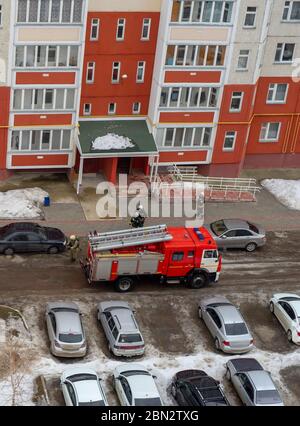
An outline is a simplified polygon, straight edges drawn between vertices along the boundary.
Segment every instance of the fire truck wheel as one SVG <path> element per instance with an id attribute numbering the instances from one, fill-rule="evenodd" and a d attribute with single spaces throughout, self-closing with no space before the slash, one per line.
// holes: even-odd
<path id="1" fill-rule="evenodd" d="M 252 243 L 254 242 L 247 244 L 247 246 L 245 248 L 247 252 L 253 252 L 255 251 L 257 247 L 256 243 Z"/>
<path id="2" fill-rule="evenodd" d="M 128 292 L 132 289 L 134 282 L 132 278 L 128 277 L 122 277 L 117 280 L 115 284 L 115 291 L 123 293 Z"/>
<path id="3" fill-rule="evenodd" d="M 203 274 L 196 274 L 198 275 L 193 275 L 189 281 L 189 286 L 194 289 L 199 289 L 205 287 L 207 284 L 207 277 Z"/>

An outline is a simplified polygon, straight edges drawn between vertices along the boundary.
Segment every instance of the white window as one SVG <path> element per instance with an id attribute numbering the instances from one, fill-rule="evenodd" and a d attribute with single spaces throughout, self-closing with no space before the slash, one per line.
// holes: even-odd
<path id="1" fill-rule="evenodd" d="M 275 57 L 275 62 L 279 63 L 292 62 L 294 53 L 295 44 L 289 43 L 278 43 L 277 45 Z"/>
<path id="2" fill-rule="evenodd" d="M 70 150 L 71 140 L 71 130 L 65 129 L 67 130 L 24 130 L 12 131 L 11 136 L 11 151 L 26 151 L 28 152 L 33 151 L 37 152 L 42 151 L 51 151 Z"/>
<path id="3" fill-rule="evenodd" d="M 90 39 L 91 41 L 95 41 L 98 40 L 99 36 L 99 30 L 100 20 L 96 18 L 93 18 L 91 22 L 91 26 Z"/>
<path id="4" fill-rule="evenodd" d="M 210 146 L 211 140 L 211 136 L 212 128 L 196 127 L 180 127 L 176 128 L 161 128 L 157 130 L 156 140 L 158 144 L 166 149 L 174 148 L 180 148 L 184 147 L 189 148 L 206 148 Z"/>
<path id="5" fill-rule="evenodd" d="M 108 108 L 108 114 L 115 114 L 116 112 L 116 103 L 109 103 Z"/>
<path id="6" fill-rule="evenodd" d="M 17 46 L 15 56 L 15 66 L 18 67 L 43 68 L 48 67 L 77 67 L 78 63 L 79 47 L 75 45 L 74 46 L 60 45 L 41 46 L 41 45 L 34 46 L 30 45 L 31 46 Z"/>
<path id="7" fill-rule="evenodd" d="M 86 103 L 84 104 L 83 113 L 85 115 L 91 115 L 92 108 L 92 104 L 88 103 Z"/>
<path id="8" fill-rule="evenodd" d="M 0 26 L 2 26 L 2 4 L 0 4 Z"/>
<path id="9" fill-rule="evenodd" d="M 132 110 L 133 114 L 139 114 L 141 109 L 141 103 L 139 102 L 135 102 L 134 101 Z"/>
<path id="10" fill-rule="evenodd" d="M 112 69 L 112 83 L 119 83 L 120 77 L 120 66 L 121 66 L 120 62 L 113 62 Z"/>
<path id="11" fill-rule="evenodd" d="M 286 1 L 284 7 L 282 19 L 285 21 L 300 21 L 300 1 Z"/>
<path id="12" fill-rule="evenodd" d="M 261 129 L 259 141 L 262 142 L 277 142 L 279 138 L 281 123 L 272 123 L 268 122 L 270 123 L 263 123 L 261 127 Z"/>
<path id="13" fill-rule="evenodd" d="M 288 84 L 270 84 L 269 87 L 267 99 L 267 103 L 285 103 L 286 101 L 287 94 L 288 90 Z"/>
<path id="14" fill-rule="evenodd" d="M 249 55 L 250 51 L 248 50 L 240 50 L 238 59 L 237 70 L 247 70 L 248 68 Z"/>
<path id="15" fill-rule="evenodd" d="M 38 22 L 55 24 L 60 23 L 78 23 L 82 22 L 83 0 L 18 0 L 17 22 L 20 23 L 40 23 Z"/>
<path id="16" fill-rule="evenodd" d="M 149 40 L 150 36 L 151 24 L 151 20 L 150 18 L 147 18 L 143 19 L 143 24 L 142 29 L 141 40 Z"/>
<path id="17" fill-rule="evenodd" d="M 145 61 L 139 61 L 137 67 L 137 69 L 136 82 L 141 83 L 145 82 L 144 81 L 145 72 L 145 68 L 146 64 Z"/>
<path id="18" fill-rule="evenodd" d="M 242 102 L 244 93 L 242 92 L 233 92 L 232 95 L 230 107 L 230 112 L 240 112 L 242 107 Z"/>
<path id="19" fill-rule="evenodd" d="M 202 67 L 211 66 L 215 67 L 224 65 L 225 59 L 226 50 L 226 46 L 222 45 L 216 46 L 218 45 L 169 45 L 167 51 L 165 64 L 170 66 L 191 66 Z"/>
<path id="20" fill-rule="evenodd" d="M 118 19 L 117 29 L 116 36 L 116 40 L 124 40 L 125 34 L 125 28 L 126 20 L 123 18 L 119 18 L 121 19 Z"/>
<path id="21" fill-rule="evenodd" d="M 13 103 L 13 110 L 49 110 L 53 109 L 60 110 L 71 110 L 75 108 L 75 89 L 18 89 L 14 90 Z"/>
<path id="22" fill-rule="evenodd" d="M 88 62 L 87 65 L 87 71 L 86 82 L 88 83 L 92 83 L 94 82 L 95 70 L 95 62 Z"/>
<path id="23" fill-rule="evenodd" d="M 223 147 L 223 151 L 233 151 L 234 149 L 236 138 L 236 132 L 234 131 L 229 131 L 225 133 L 225 135 Z"/>
<path id="24" fill-rule="evenodd" d="M 185 23 L 190 22 L 213 23 L 230 23 L 232 14 L 233 6 L 233 1 L 215 1 L 183 0 L 185 1 L 178 0 L 174 0 L 173 3 L 172 15 L 171 22 L 181 22 Z"/>
<path id="25" fill-rule="evenodd" d="M 216 108 L 218 102 L 219 88 L 211 87 L 197 87 L 163 87 L 161 92 L 160 107 L 165 108 L 200 108 Z"/>
<path id="26" fill-rule="evenodd" d="M 245 18 L 244 27 L 250 28 L 254 28 L 255 26 L 256 20 L 256 16 L 257 8 L 255 7 L 247 7 L 247 10 Z"/>

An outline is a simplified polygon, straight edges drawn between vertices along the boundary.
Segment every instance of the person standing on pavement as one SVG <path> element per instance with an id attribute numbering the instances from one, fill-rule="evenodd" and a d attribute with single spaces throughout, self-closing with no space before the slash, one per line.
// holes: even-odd
<path id="1" fill-rule="evenodd" d="M 71 262 L 77 261 L 79 252 L 80 247 L 80 243 L 79 238 L 75 235 L 71 235 L 67 246 L 70 250 L 70 258 Z"/>

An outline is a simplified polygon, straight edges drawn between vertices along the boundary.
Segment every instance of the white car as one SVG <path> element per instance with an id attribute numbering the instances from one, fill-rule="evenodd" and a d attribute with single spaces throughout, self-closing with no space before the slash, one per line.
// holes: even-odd
<path id="1" fill-rule="evenodd" d="M 163 404 L 154 380 L 156 376 L 152 376 L 142 365 L 129 363 L 131 364 L 122 364 L 115 369 L 113 375 L 113 383 L 120 402 L 122 406 L 162 406 Z"/>
<path id="2" fill-rule="evenodd" d="M 300 343 L 300 296 L 295 294 L 285 293 L 278 293 L 274 294 L 270 301 L 270 310 L 276 317 L 286 332 L 289 341 L 299 345 Z"/>
<path id="3" fill-rule="evenodd" d="M 101 380 L 97 374 L 97 373 L 90 369 L 86 368 L 72 368 L 65 370 L 61 377 L 61 387 L 65 401 L 67 406 L 107 406 L 108 404 L 105 394 L 101 385 Z"/>

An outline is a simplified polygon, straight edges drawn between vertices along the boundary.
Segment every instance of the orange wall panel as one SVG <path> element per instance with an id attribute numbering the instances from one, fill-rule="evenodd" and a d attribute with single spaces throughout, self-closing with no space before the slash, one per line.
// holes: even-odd
<path id="1" fill-rule="evenodd" d="M 27 114 L 25 115 L 15 115 L 14 120 L 14 125 L 17 126 L 25 126 L 23 127 L 36 125 L 38 126 L 69 125 L 73 124 L 72 123 L 72 114 Z M 45 116 L 47 118 L 41 118 Z"/>
<path id="2" fill-rule="evenodd" d="M 214 119 L 214 113 L 212 112 L 187 112 L 189 113 L 183 112 L 161 112 L 159 122 L 162 123 L 213 123 Z"/>
<path id="3" fill-rule="evenodd" d="M 43 153 L 35 155 L 12 155 L 12 166 L 15 167 L 31 167 L 29 166 L 35 167 L 42 166 L 40 167 L 49 166 L 68 166 L 68 155 L 66 154 L 48 155 Z"/>
<path id="4" fill-rule="evenodd" d="M 194 161 L 204 162 L 207 160 L 207 156 L 208 152 L 206 151 L 184 151 L 176 152 L 172 151 L 174 152 L 161 152 L 159 156 L 159 161 L 163 163 L 170 162 L 174 162 L 178 163 L 183 162 L 196 162 Z M 183 153 L 183 155 L 179 154 Z"/>
<path id="5" fill-rule="evenodd" d="M 255 87 L 254 85 L 228 85 L 224 87 L 224 88 L 219 119 L 220 122 L 246 122 L 250 121 L 252 112 L 252 101 L 254 93 Z M 239 112 L 230 112 L 230 108 L 232 96 L 233 92 L 244 92 L 241 111 Z"/>
<path id="6" fill-rule="evenodd" d="M 0 87 L 0 126 L 3 126 L 2 128 L 0 127 L 0 170 L 6 168 L 7 141 L 8 135 L 8 130 L 6 126 L 8 126 L 9 119 L 10 87 Z"/>
<path id="7" fill-rule="evenodd" d="M 191 83 L 219 83 L 221 80 L 221 71 L 199 71 L 195 72 L 191 71 L 165 71 L 165 83 L 182 83 L 186 82 Z"/>
<path id="8" fill-rule="evenodd" d="M 26 85 L 27 84 L 31 85 L 40 84 L 50 84 L 54 85 L 67 84 L 75 84 L 76 76 L 75 72 L 17 72 L 16 77 L 16 84 L 22 84 Z"/>
<path id="9" fill-rule="evenodd" d="M 147 115 L 149 99 L 148 95 L 126 96 L 114 96 L 112 95 L 108 97 L 81 97 L 80 115 L 83 116 L 83 109 L 85 103 L 89 103 L 92 105 L 92 109 L 91 116 L 104 116 L 108 115 L 108 109 L 109 103 L 117 103 L 116 115 L 132 115 L 133 102 L 140 102 L 141 106 L 140 115 Z"/>
<path id="10" fill-rule="evenodd" d="M 215 141 L 213 154 L 212 161 L 213 164 L 225 164 L 240 163 L 244 157 L 244 153 L 246 145 L 246 140 L 248 132 L 248 125 L 228 125 L 219 125 L 218 128 Z M 237 132 L 235 144 L 233 151 L 223 151 L 223 147 L 224 143 L 225 135 L 229 131 L 235 131 Z"/>

